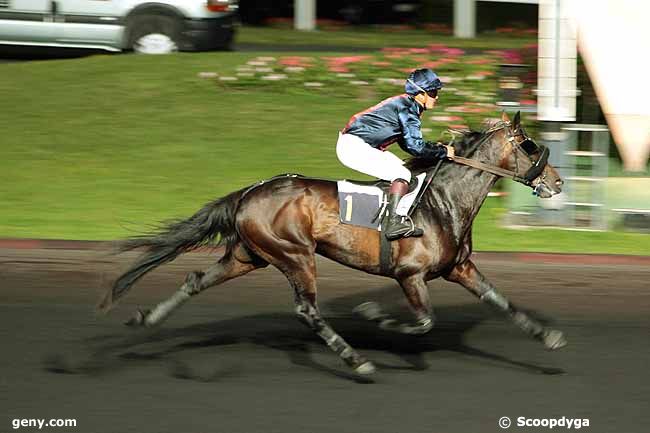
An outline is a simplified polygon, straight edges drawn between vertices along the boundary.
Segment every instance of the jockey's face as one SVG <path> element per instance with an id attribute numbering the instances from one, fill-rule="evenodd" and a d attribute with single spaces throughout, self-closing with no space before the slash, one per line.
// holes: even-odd
<path id="1" fill-rule="evenodd" d="M 426 96 L 425 108 L 428 109 L 432 109 L 436 105 L 438 98 L 438 94 L 437 90 L 433 90 L 435 91 L 427 92 Z"/>
<path id="2" fill-rule="evenodd" d="M 438 98 L 438 94 L 437 90 L 427 92 L 422 92 L 417 95 L 415 99 L 426 109 L 431 109 L 435 107 Z"/>

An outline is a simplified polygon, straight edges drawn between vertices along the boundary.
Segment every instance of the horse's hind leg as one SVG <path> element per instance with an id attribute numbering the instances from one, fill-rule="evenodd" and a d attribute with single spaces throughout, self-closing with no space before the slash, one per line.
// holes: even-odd
<path id="1" fill-rule="evenodd" d="M 386 314 L 382 312 L 380 306 L 374 302 L 366 302 L 354 308 L 354 312 L 366 319 L 376 322 L 380 328 L 385 330 L 394 331 L 406 334 L 417 335 L 428 333 L 433 328 L 434 322 L 434 317 L 425 280 L 421 274 L 417 274 L 404 278 L 398 280 L 409 303 L 411 309 L 415 316 L 416 320 L 415 324 L 400 323 Z"/>
<path id="2" fill-rule="evenodd" d="M 456 266 L 445 279 L 459 283 L 482 300 L 498 310 L 508 315 L 515 325 L 519 327 L 522 331 L 543 342 L 546 348 L 553 350 L 561 348 L 567 344 L 567 343 L 561 331 L 546 329 L 543 325 L 515 307 L 501 294 L 496 289 L 478 270 L 471 260 L 468 260 Z"/>
<path id="3" fill-rule="evenodd" d="M 322 317 L 316 302 L 315 267 L 313 264 L 308 270 L 296 272 L 284 272 L 295 292 L 295 310 L 299 320 L 310 328 L 325 341 L 328 346 L 343 359 L 343 361 L 355 370 L 358 374 L 372 374 L 375 370 L 374 365 L 356 352 Z"/>
<path id="4" fill-rule="evenodd" d="M 152 310 L 138 310 L 133 318 L 125 324 L 132 326 L 144 326 L 151 327 L 159 324 L 170 316 L 176 310 L 191 298 L 207 288 L 214 286 L 247 273 L 258 268 L 267 266 L 269 264 L 248 253 L 243 248 L 238 248 L 233 252 L 229 252 L 216 263 L 204 271 L 195 271 L 188 274 L 183 285 L 172 296 L 156 305 Z"/>

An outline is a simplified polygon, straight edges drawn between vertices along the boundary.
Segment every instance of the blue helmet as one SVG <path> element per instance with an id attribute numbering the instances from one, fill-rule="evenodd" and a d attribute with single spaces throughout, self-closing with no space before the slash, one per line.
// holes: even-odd
<path id="1" fill-rule="evenodd" d="M 443 85 L 437 74 L 430 69 L 417 69 L 410 73 L 405 84 L 405 91 L 410 95 L 416 95 L 421 92 L 427 92 L 441 89 Z"/>

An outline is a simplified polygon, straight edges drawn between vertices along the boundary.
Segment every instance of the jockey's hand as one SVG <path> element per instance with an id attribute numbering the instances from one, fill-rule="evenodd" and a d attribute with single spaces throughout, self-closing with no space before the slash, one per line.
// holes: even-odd
<path id="1" fill-rule="evenodd" d="M 422 153 L 420 156 L 425 158 L 434 159 L 443 159 L 449 157 L 449 152 L 448 147 L 439 142 L 433 143 L 435 142 L 427 141 L 424 148 Z"/>

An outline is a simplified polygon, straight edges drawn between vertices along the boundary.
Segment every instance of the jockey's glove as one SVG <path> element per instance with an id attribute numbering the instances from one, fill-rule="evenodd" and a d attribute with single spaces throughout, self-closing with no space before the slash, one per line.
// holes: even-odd
<path id="1" fill-rule="evenodd" d="M 420 157 L 428 159 L 442 159 L 448 157 L 448 151 L 447 147 L 439 143 L 435 143 L 428 140 L 422 150 Z"/>

